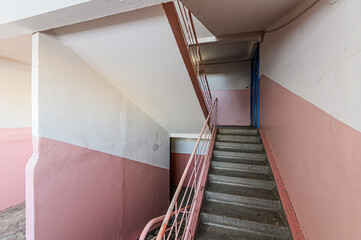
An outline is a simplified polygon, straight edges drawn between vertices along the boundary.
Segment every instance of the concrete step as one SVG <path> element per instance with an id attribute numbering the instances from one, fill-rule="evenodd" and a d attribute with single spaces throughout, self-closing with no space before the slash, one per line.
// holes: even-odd
<path id="1" fill-rule="evenodd" d="M 226 158 L 235 158 L 251 160 L 265 161 L 266 159 L 266 154 L 262 151 L 253 151 L 247 150 L 249 151 L 241 150 L 233 150 L 227 149 L 215 148 L 213 151 L 213 156 L 217 157 Z"/>
<path id="2" fill-rule="evenodd" d="M 230 142 L 216 141 L 215 146 L 217 148 L 227 149 L 240 150 L 254 150 L 259 151 L 263 150 L 263 144 L 259 143 L 248 143 Z"/>
<path id="3" fill-rule="evenodd" d="M 237 228 L 238 229 L 245 232 L 252 233 L 264 236 L 281 238 L 282 239 L 289 239 L 290 233 L 287 227 L 282 218 L 276 211 L 272 211 L 258 208 L 253 208 L 245 207 L 237 205 L 213 202 L 211 201 L 206 201 L 201 212 L 201 218 L 203 224 L 212 224 L 220 226 Z"/>
<path id="4" fill-rule="evenodd" d="M 222 141 L 235 142 L 252 143 L 259 143 L 261 140 L 260 136 L 256 135 L 257 136 L 238 135 L 231 135 L 221 134 L 217 134 L 217 138 L 216 136 L 217 141 Z"/>
<path id="5" fill-rule="evenodd" d="M 218 129 L 217 133 L 220 134 L 240 135 L 258 135 L 258 130 L 253 128 L 249 128 L 233 127 L 218 127 Z"/>
<path id="6" fill-rule="evenodd" d="M 233 170 L 246 171 L 253 172 L 264 173 L 266 174 L 271 172 L 270 168 L 265 161 L 249 160 L 233 158 L 220 158 L 214 157 L 211 162 L 211 167 L 216 169 Z"/>
<path id="7" fill-rule="evenodd" d="M 251 207 L 257 207 L 272 210 L 280 210 L 280 202 L 273 192 L 270 190 L 260 189 L 248 187 L 234 186 L 225 184 L 213 183 L 209 183 L 206 189 L 206 199 L 212 201 L 220 202 L 239 205 Z"/>
<path id="8" fill-rule="evenodd" d="M 199 228 L 197 237 L 195 238 L 198 240 L 252 240 L 283 240 L 282 238 L 274 237 L 270 237 L 258 235 L 240 231 L 238 228 L 234 228 L 215 225 L 201 224 L 200 228 Z"/>
<path id="9" fill-rule="evenodd" d="M 209 182 L 226 184 L 238 186 L 247 186 L 256 188 L 269 189 L 273 189 L 275 185 L 274 181 L 272 179 L 269 175 L 262 173 L 247 172 L 230 170 L 216 169 L 212 168 L 209 173 Z"/>

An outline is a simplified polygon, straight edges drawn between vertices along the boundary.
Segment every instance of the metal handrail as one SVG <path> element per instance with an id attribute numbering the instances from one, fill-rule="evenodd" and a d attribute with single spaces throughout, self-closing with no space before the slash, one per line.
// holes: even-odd
<path id="1" fill-rule="evenodd" d="M 157 223 L 160 218 L 164 218 L 158 233 L 156 240 L 169 239 L 172 234 L 174 234 L 176 239 L 191 239 L 191 224 L 193 219 L 194 221 L 196 206 L 198 202 L 203 200 L 200 198 L 201 186 L 202 180 L 207 176 L 206 167 L 209 163 L 211 158 L 213 145 L 214 145 L 217 128 L 218 99 L 216 99 L 211 107 L 209 114 L 204 124 L 201 132 L 183 173 L 171 202 L 167 212 L 164 216 L 153 219 L 147 224 L 146 229 L 144 229 L 140 240 L 144 240 L 148 231 Z M 167 228 L 168 225 L 172 216 L 175 216 L 173 222 L 170 227 Z M 181 198 L 179 198 L 182 189 L 185 190 Z M 184 231 L 181 233 L 181 228 L 184 223 Z M 185 186 L 185 181 L 188 176 L 188 181 Z M 184 204 L 188 208 L 181 208 Z M 178 200 L 179 200 L 181 201 L 178 207 Z"/>
<path id="2" fill-rule="evenodd" d="M 200 87 L 202 91 L 202 93 L 208 112 L 209 112 L 212 105 L 212 95 L 209 86 L 208 81 L 203 62 L 199 44 L 194 24 L 192 14 L 185 6 L 180 0 L 176 0 L 176 6 L 178 10 L 180 17 L 178 17 L 181 22 L 182 29 L 183 31 L 183 35 L 186 41 L 189 54 L 193 63 L 194 68 L 198 81 Z"/>
<path id="3" fill-rule="evenodd" d="M 164 215 L 154 218 L 148 222 L 144 229 L 143 230 L 139 239 L 140 240 L 145 240 L 150 230 L 157 224 L 163 221 L 166 215 L 165 213 Z M 179 211 L 184 211 L 186 209 L 190 208 L 190 204 L 189 206 L 183 208 Z M 175 215 L 175 211 L 173 211 L 171 215 L 171 217 Z"/>

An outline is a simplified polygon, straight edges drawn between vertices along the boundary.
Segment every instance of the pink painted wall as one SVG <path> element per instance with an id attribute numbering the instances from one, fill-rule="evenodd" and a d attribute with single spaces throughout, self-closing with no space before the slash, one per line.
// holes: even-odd
<path id="1" fill-rule="evenodd" d="M 27 240 L 70 239 L 94 239 L 125 240 L 138 238 L 146 223 L 153 218 L 164 214 L 169 204 L 169 162 L 170 138 L 169 133 L 128 99 L 123 94 L 54 36 L 36 32 L 33 36 L 33 89 L 33 121 L 34 153 L 26 166 L 26 196 Z"/>
<path id="2" fill-rule="evenodd" d="M 361 161 L 361 133 L 345 124 L 263 75 L 260 81 L 260 125 L 266 135 L 294 209 L 306 239 L 317 240 L 338 240 L 343 239 L 352 240 L 361 239 L 361 230 L 360 226 L 361 218 Z"/>
<path id="3" fill-rule="evenodd" d="M 154 217 L 165 213 L 168 205 L 169 185 L 169 170 L 134 161 L 97 151 L 42 137 L 39 140 L 39 155 L 34 174 L 35 196 L 35 225 L 39 227 L 35 234 L 35 239 L 58 239 L 136 239 L 148 221 Z"/>
<path id="4" fill-rule="evenodd" d="M 25 201 L 25 166 L 32 152 L 32 147 L 31 128 L 0 128 L 0 211 L 10 207 L 21 203 Z"/>
<path id="5" fill-rule="evenodd" d="M 237 89 L 235 90 L 226 90 L 212 91 L 212 95 L 213 99 L 218 98 L 218 102 L 219 106 L 218 107 L 219 111 L 218 116 L 218 125 L 250 125 L 250 89 Z"/>
<path id="6" fill-rule="evenodd" d="M 171 172 L 170 170 L 171 178 L 171 185 L 176 186 L 178 185 L 181 178 L 183 174 L 185 168 L 188 162 L 191 155 L 192 154 L 176 153 L 172 152 L 171 155 Z M 187 186 L 189 180 L 189 176 L 187 176 L 185 181 L 183 185 L 186 186 Z M 195 165 L 193 164 L 194 165 L 190 167 L 192 167 Z"/>

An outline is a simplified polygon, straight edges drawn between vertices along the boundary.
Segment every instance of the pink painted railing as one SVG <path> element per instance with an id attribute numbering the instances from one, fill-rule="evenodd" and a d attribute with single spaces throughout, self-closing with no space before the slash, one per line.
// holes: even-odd
<path id="1" fill-rule="evenodd" d="M 210 109 L 210 111 L 202 130 L 186 166 L 166 214 L 160 217 L 151 220 L 145 227 L 139 240 L 145 240 L 148 233 L 155 225 L 162 221 L 162 223 L 157 236 L 151 239 L 162 240 L 167 240 L 171 238 L 187 240 L 193 238 L 195 229 L 203 194 L 202 189 L 206 179 L 216 135 L 217 125 L 218 99 L 216 99 Z"/>
<path id="2" fill-rule="evenodd" d="M 189 54 L 193 63 L 194 68 L 202 93 L 208 111 L 208 113 L 212 105 L 212 99 L 211 92 L 209 87 L 200 49 L 195 28 L 192 16 L 192 14 L 189 9 L 187 9 L 181 1 L 177 0 L 175 6 L 177 10 L 179 16 L 178 17 L 180 21 L 182 28 L 184 37 L 187 44 Z"/>

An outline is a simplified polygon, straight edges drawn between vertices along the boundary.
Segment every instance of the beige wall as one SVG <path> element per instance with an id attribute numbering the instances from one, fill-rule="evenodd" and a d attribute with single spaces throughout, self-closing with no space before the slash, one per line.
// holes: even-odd
<path id="1" fill-rule="evenodd" d="M 31 127 L 31 69 L 29 65 L 22 64 L 10 61 L 0 58 L 0 124 L 0 128 L 10 128 Z"/>
<path id="2" fill-rule="evenodd" d="M 311 103 L 325 111 L 337 119 L 361 132 L 361 111 L 359 111 L 361 104 L 361 70 L 360 66 L 361 58 L 361 2 L 357 0 L 339 0 L 334 4 L 322 0 L 302 16 L 286 27 L 273 33 L 266 34 L 264 41 L 261 45 L 261 68 L 260 72 Z"/>

